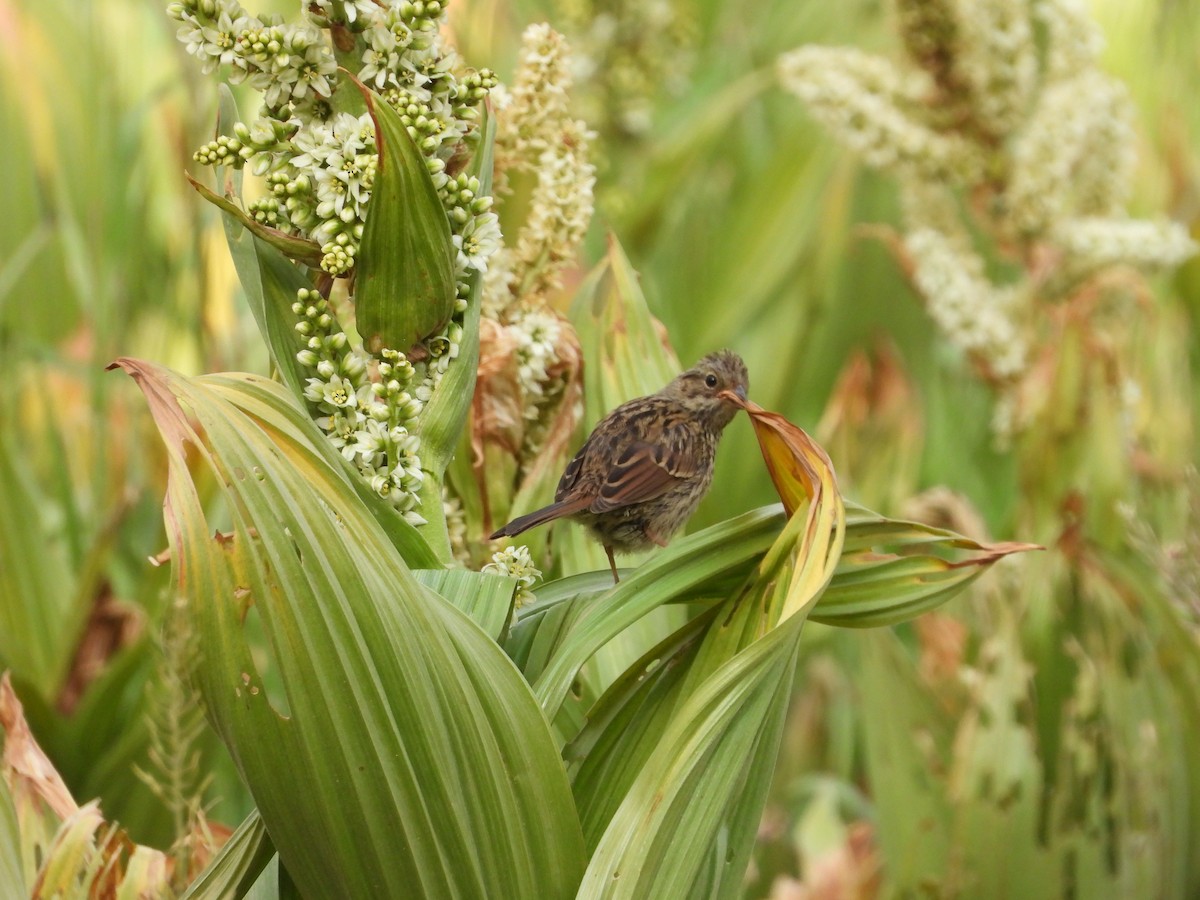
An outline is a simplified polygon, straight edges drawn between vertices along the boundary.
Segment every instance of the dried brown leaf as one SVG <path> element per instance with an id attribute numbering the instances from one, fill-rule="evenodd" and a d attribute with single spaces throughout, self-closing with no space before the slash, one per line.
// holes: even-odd
<path id="1" fill-rule="evenodd" d="M 66 819 L 78 811 L 79 807 L 53 764 L 41 749 L 33 735 L 24 716 L 23 707 L 11 685 L 10 673 L 6 671 L 0 679 L 0 725 L 5 733 L 3 757 L 3 773 L 17 807 L 27 803 L 30 808 L 40 808 L 44 804 L 61 819 Z"/>
<path id="2" fill-rule="evenodd" d="M 65 715 L 71 714 L 89 685 L 102 673 L 109 660 L 122 649 L 133 643 L 144 629 L 144 616 L 138 608 L 117 599 L 112 595 L 110 585 L 104 584 L 95 599 L 65 682 L 56 702 L 58 710 Z"/>

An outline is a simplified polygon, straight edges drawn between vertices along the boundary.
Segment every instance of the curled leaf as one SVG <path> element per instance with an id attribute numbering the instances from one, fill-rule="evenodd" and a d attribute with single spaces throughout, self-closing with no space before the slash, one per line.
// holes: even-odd
<path id="1" fill-rule="evenodd" d="M 3 773 L 19 809 L 26 803 L 43 805 L 61 819 L 65 819 L 77 812 L 79 807 L 54 766 L 35 740 L 24 716 L 23 707 L 12 687 L 9 673 L 5 672 L 0 679 L 0 725 L 4 732 Z"/>
<path id="2" fill-rule="evenodd" d="M 1015 553 L 1041 549 L 1040 545 L 1014 542 L 983 543 L 949 530 L 920 523 L 886 518 L 860 507 L 854 508 L 847 526 L 846 544 L 834 578 L 810 616 L 815 621 L 843 627 L 872 627 L 896 624 L 938 607 L 959 593 L 998 560 Z"/>
<path id="3" fill-rule="evenodd" d="M 799 508 L 804 500 L 812 500 L 820 485 L 827 481 L 836 492 L 836 480 L 831 461 L 823 449 L 800 428 L 781 415 L 764 409 L 752 401 L 742 399 L 732 392 L 723 390 L 722 397 L 744 408 L 750 418 L 771 478 L 789 516 Z"/>
<path id="4" fill-rule="evenodd" d="M 219 195 L 185 172 L 185 176 L 194 189 L 206 200 L 216 206 L 254 235 L 292 259 L 311 267 L 319 266 L 322 256 L 320 246 L 311 240 L 291 235 L 281 230 L 264 225 L 257 221 L 247 213 L 233 200 L 232 188 L 227 186 L 225 196 Z"/>

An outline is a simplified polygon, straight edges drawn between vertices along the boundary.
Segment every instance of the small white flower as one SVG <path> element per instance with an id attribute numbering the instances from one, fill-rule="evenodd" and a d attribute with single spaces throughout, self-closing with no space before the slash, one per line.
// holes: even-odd
<path id="1" fill-rule="evenodd" d="M 518 585 L 514 603 L 518 608 L 532 601 L 535 597 L 530 589 L 541 577 L 542 573 L 533 563 L 529 549 L 525 544 L 506 548 L 493 554 L 492 561 L 482 567 L 481 572 L 511 577 L 517 580 Z"/>
<path id="2" fill-rule="evenodd" d="M 383 453 L 387 450 L 389 441 L 386 425 L 378 420 L 371 418 L 363 422 L 360 428 L 354 435 L 354 452 L 365 460 L 372 460 L 378 455 Z"/>
<path id="3" fill-rule="evenodd" d="M 460 266 L 482 272 L 487 272 L 487 259 L 501 247 L 502 239 L 498 217 L 495 213 L 488 212 L 471 219 L 464 227 L 462 233 L 451 237 L 458 254 L 458 261 Z"/>
<path id="4" fill-rule="evenodd" d="M 305 398 L 317 404 L 323 404 L 335 408 L 348 408 L 356 405 L 356 398 L 354 386 L 339 375 L 335 375 L 329 379 L 309 378 L 304 393 Z"/>
<path id="5" fill-rule="evenodd" d="M 328 436 L 331 443 L 340 451 L 344 451 L 352 440 L 362 421 L 363 417 L 357 409 L 344 409 L 316 419 L 316 423 Z M 352 452 L 346 455 L 348 459 L 354 456 Z"/>

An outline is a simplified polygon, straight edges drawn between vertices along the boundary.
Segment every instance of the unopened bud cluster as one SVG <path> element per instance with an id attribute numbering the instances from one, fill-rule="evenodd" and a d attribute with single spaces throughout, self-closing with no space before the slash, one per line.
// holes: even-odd
<path id="1" fill-rule="evenodd" d="M 292 309 L 298 319 L 296 330 L 305 343 L 296 360 L 314 375 L 307 379 L 304 395 L 312 410 L 317 424 L 346 459 L 355 464 L 364 479 L 376 493 L 390 501 L 413 525 L 425 522 L 418 512 L 418 494 L 424 478 L 419 455 L 420 440 L 412 431 L 430 393 L 428 386 L 418 382 L 415 370 L 402 352 L 384 349 L 376 360 L 350 343 L 331 312 L 327 301 L 316 290 L 300 289 Z"/>

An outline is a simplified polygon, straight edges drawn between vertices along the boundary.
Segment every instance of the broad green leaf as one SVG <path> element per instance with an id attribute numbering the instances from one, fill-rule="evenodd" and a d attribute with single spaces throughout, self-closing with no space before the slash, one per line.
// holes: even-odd
<path id="1" fill-rule="evenodd" d="M 553 581 L 536 588 L 535 601 L 518 610 L 515 623 L 503 642 L 504 648 L 532 684 L 539 678 L 547 662 L 554 654 L 558 645 L 574 627 L 574 622 L 590 602 L 613 587 L 611 573 L 596 571 Z"/>
<path id="2" fill-rule="evenodd" d="M 253 810 L 229 838 L 199 876 L 191 884 L 179 900 L 223 900 L 227 898 L 244 896 L 258 880 L 275 855 L 275 850 L 258 810 Z"/>
<path id="3" fill-rule="evenodd" d="M 355 311 L 358 330 L 367 349 L 376 352 L 385 347 L 406 350 L 438 331 L 450 318 L 455 302 L 454 253 L 448 219 L 423 157 L 397 113 L 380 96 L 360 85 L 375 124 L 378 166 L 355 268 Z"/>
<path id="4" fill-rule="evenodd" d="M 280 868 L 278 856 L 274 855 L 250 888 L 244 895 L 245 900 L 280 900 L 284 895 L 285 887 L 281 883 L 281 876 L 286 876 L 286 872 Z M 290 885 L 290 881 L 285 883 Z"/>
<path id="5" fill-rule="evenodd" d="M 694 618 L 650 650 L 611 685 L 588 712 L 587 722 L 564 750 L 564 758 L 569 762 L 583 760 L 572 775 L 572 784 L 588 851 L 594 850 L 606 826 L 660 739 L 679 700 L 683 681 L 699 648 L 699 641 L 720 607 L 714 607 L 707 612 Z"/>
<path id="6" fill-rule="evenodd" d="M 534 683 L 534 691 L 548 717 L 554 718 L 579 669 L 596 651 L 652 610 L 680 596 L 711 584 L 729 572 L 743 570 L 747 561 L 759 557 L 774 538 L 778 530 L 775 509 L 754 511 L 675 541 L 670 546 L 630 573 L 618 585 L 612 585 L 587 611 L 557 650 L 546 669 Z"/>
<path id="7" fill-rule="evenodd" d="M 82 619 L 72 615 L 75 589 L 65 547 L 43 514 L 49 508 L 36 494 L 32 480 L 18 469 L 19 455 L 12 451 L 8 440 L 0 434 L 0 497 L 4 507 L 0 515 L 0 666 L 11 669 L 16 677 L 32 686 L 47 703 L 55 697 L 70 664 Z"/>
<path id="8" fill-rule="evenodd" d="M 578 897 L 737 897 L 773 771 L 799 647 L 799 619 L 793 618 L 731 661 L 682 703 L 607 826 L 591 860 Z"/>
<path id="9" fill-rule="evenodd" d="M 446 600 L 466 614 L 492 638 L 498 640 L 507 626 L 510 618 L 517 582 L 512 578 L 460 569 L 417 569 L 412 572 L 416 580 L 435 591 Z"/>
<path id="10" fill-rule="evenodd" d="M 256 421 L 268 434 L 277 439 L 295 444 L 297 449 L 320 459 L 328 477 L 336 476 L 343 486 L 353 493 L 384 532 L 409 566 L 415 568 L 432 568 L 440 565 L 440 561 L 417 530 L 389 503 L 369 488 L 357 472 L 344 459 L 296 402 L 280 391 L 277 385 L 260 377 L 242 373 L 226 373 L 207 377 L 206 381 L 227 400 Z"/>
<path id="11" fill-rule="evenodd" d="M 121 360 L 143 390 L 166 444 L 170 462 L 166 516 L 176 576 L 205 653 L 195 676 L 215 727 L 229 746 L 289 875 L 313 896 L 564 896 L 575 889 L 583 864 L 582 839 L 565 772 L 547 725 L 520 674 L 494 642 L 461 612 L 418 583 L 360 497 L 288 417 L 292 404 L 280 387 L 250 376 L 219 376 L 190 380 L 144 362 Z M 232 517 L 231 535 L 214 537 L 189 475 L 188 459 L 215 472 Z M 266 635 L 266 646 L 253 649 L 247 637 L 248 618 Z M 245 407 L 268 409 L 254 416 L 231 400 L 246 392 Z"/>
<path id="12" fill-rule="evenodd" d="M 963 590 L 998 560 L 1013 553 L 1042 549 L 1036 545 L 1013 543 L 985 544 L 944 529 L 913 522 L 889 519 L 856 506 L 847 527 L 845 547 L 833 579 L 809 617 L 814 621 L 841 627 L 865 628 L 896 624 L 936 608 Z M 962 550 L 974 552 L 961 560 L 943 558 Z"/>

